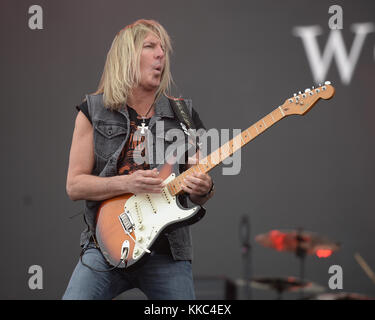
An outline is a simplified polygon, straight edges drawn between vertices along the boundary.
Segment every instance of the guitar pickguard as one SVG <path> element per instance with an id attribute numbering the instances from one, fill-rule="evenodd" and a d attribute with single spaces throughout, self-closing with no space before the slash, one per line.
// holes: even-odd
<path id="1" fill-rule="evenodd" d="M 156 239 L 165 228 L 170 225 L 190 218 L 201 206 L 197 206 L 189 209 L 182 208 L 178 201 L 176 196 L 172 196 L 166 187 L 161 194 L 140 194 L 134 195 L 128 199 L 125 205 L 125 212 L 131 216 L 134 223 L 134 231 L 136 239 L 136 243 L 134 248 L 132 258 L 137 261 L 145 252 L 144 248 L 150 248 Z M 167 183 L 174 179 L 175 175 L 171 174 L 164 182 Z M 127 264 L 130 265 L 130 260 Z"/>

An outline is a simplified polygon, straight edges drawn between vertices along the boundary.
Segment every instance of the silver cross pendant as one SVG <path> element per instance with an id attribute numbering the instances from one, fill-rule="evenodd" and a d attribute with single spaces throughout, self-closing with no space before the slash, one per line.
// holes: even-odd
<path id="1" fill-rule="evenodd" d="M 145 130 L 148 130 L 148 126 L 145 125 L 145 122 L 142 122 L 140 127 L 139 125 L 138 128 L 139 129 L 141 129 L 141 134 L 143 135 L 145 134 Z"/>

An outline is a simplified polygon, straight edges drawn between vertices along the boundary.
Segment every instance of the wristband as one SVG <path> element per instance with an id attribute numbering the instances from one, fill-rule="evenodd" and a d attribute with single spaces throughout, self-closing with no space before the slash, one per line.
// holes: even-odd
<path id="1" fill-rule="evenodd" d="M 203 198 L 204 198 L 209 196 L 214 190 L 214 183 L 212 180 L 212 184 L 210 189 L 206 194 L 202 195 L 199 196 Z"/>

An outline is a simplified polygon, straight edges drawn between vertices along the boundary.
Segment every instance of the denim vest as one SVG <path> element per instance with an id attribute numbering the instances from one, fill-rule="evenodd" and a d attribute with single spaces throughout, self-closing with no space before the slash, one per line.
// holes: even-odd
<path id="1" fill-rule="evenodd" d="M 117 164 L 120 154 L 126 143 L 129 137 L 130 120 L 127 108 L 120 109 L 119 111 L 112 111 L 104 107 L 103 102 L 103 96 L 101 95 L 86 95 L 89 113 L 94 130 L 94 139 L 95 165 L 91 174 L 102 177 L 108 177 L 117 175 Z M 155 145 L 163 143 L 165 151 L 172 142 L 165 134 L 169 129 L 181 129 L 179 122 L 175 117 L 175 115 L 167 97 L 163 95 L 157 101 L 155 105 L 155 114 L 150 120 L 148 128 L 148 138 L 145 140 Z M 187 225 L 176 229 L 166 234 L 169 242 L 174 260 L 192 260 L 193 256 L 191 231 Z M 82 233 L 80 243 L 82 247 L 95 232 L 96 218 L 97 211 L 101 203 L 100 201 L 92 201 L 86 200 L 84 208 L 84 217 L 87 227 Z M 147 156 L 158 160 L 160 156 L 158 148 L 152 148 L 153 152 Z M 156 132 L 156 123 L 163 120 L 164 132 Z M 192 104 L 191 100 L 185 100 L 188 110 L 192 115 Z M 185 195 L 185 206 L 190 207 L 195 206 Z M 148 161 L 151 169 L 159 165 L 154 161 Z M 177 165 L 174 171 L 178 171 Z"/>

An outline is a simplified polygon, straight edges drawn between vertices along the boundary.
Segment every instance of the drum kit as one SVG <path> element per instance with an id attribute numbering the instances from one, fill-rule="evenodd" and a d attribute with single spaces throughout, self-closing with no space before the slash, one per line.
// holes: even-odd
<path id="1" fill-rule="evenodd" d="M 309 281 L 305 281 L 305 259 L 307 255 L 316 255 L 319 257 L 329 257 L 332 253 L 337 252 L 340 248 L 340 244 L 318 234 L 297 229 L 298 230 L 272 230 L 266 233 L 257 235 L 254 240 L 263 247 L 270 248 L 282 252 L 293 252 L 300 261 L 300 277 L 246 277 L 246 281 L 242 279 L 237 280 L 237 285 L 243 287 L 259 289 L 270 290 L 277 293 L 277 299 L 282 299 L 284 293 L 290 293 L 292 292 L 300 294 L 300 299 L 325 300 L 374 300 L 367 296 L 354 293 L 326 293 L 326 288 L 318 284 Z"/>

